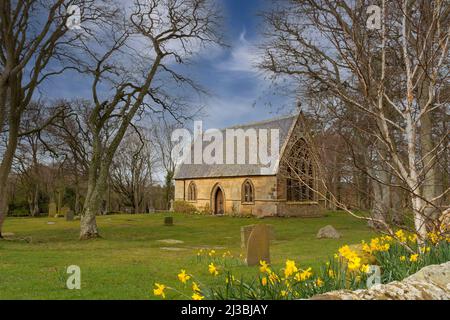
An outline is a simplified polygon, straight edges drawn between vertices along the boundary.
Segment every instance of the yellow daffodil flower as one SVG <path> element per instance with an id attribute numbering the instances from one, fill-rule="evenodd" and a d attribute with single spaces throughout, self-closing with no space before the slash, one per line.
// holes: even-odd
<path id="1" fill-rule="evenodd" d="M 264 261 L 260 261 L 259 264 L 260 262 L 260 272 L 263 273 L 270 273 L 271 271 L 268 264 Z"/>
<path id="2" fill-rule="evenodd" d="M 186 275 L 186 271 L 182 269 L 180 273 L 179 272 L 178 276 L 179 282 L 180 280 L 183 284 L 187 284 L 185 283 L 191 278 L 187 273 Z"/>
<path id="3" fill-rule="evenodd" d="M 210 273 L 215 276 L 217 276 L 219 274 L 218 270 L 213 263 L 211 263 L 208 265 L 208 269 L 209 273 Z"/>
<path id="4" fill-rule="evenodd" d="M 316 284 L 318 287 L 322 287 L 324 283 L 320 278 L 321 277 L 317 278 L 316 283 Z"/>
<path id="5" fill-rule="evenodd" d="M 267 277 L 263 277 L 261 280 L 261 284 L 264 286 L 266 286 L 268 281 L 267 282 Z"/>
<path id="6" fill-rule="evenodd" d="M 286 266 L 284 270 L 285 277 L 287 278 L 298 271 L 298 270 L 295 264 L 295 261 L 291 260 L 286 260 Z"/>
<path id="7" fill-rule="evenodd" d="M 192 296 L 192 300 L 203 300 L 204 298 L 205 297 L 201 295 L 197 292 L 194 292 Z"/>
<path id="8" fill-rule="evenodd" d="M 162 298 L 165 298 L 165 295 L 164 291 L 166 288 L 166 286 L 158 283 L 155 283 L 156 288 L 153 291 L 154 295 L 157 296 L 162 296 Z"/>
<path id="9" fill-rule="evenodd" d="M 413 254 L 411 255 L 409 260 L 411 261 L 409 262 L 416 262 L 418 258 L 419 255 L 417 254 Z"/>
<path id="10" fill-rule="evenodd" d="M 192 290 L 195 292 L 199 292 L 201 291 L 199 286 L 198 286 L 196 282 L 193 282 L 192 285 Z"/>

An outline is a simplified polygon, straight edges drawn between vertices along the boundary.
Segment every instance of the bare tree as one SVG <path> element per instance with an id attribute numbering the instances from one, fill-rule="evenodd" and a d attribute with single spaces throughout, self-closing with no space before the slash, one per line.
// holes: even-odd
<path id="1" fill-rule="evenodd" d="M 75 189 L 75 199 L 74 210 L 76 214 L 80 214 L 82 210 L 82 195 L 85 189 L 84 185 L 87 179 L 90 158 L 92 153 L 92 135 L 89 131 L 88 123 L 89 113 L 92 108 L 92 104 L 88 100 L 79 100 L 67 101 L 64 102 L 64 112 L 63 116 L 49 126 L 47 130 L 53 141 L 53 150 L 54 154 L 61 158 L 65 159 L 65 168 L 67 175 Z"/>
<path id="2" fill-rule="evenodd" d="M 148 205 L 149 191 L 153 183 L 153 177 L 157 158 L 157 154 L 154 150 L 147 130 L 141 130 L 133 128 L 125 137 L 121 144 L 115 157 L 111 169 L 111 179 L 114 190 L 120 195 L 124 204 L 133 207 L 133 213 L 142 213 Z"/>
<path id="3" fill-rule="evenodd" d="M 173 179 L 175 171 L 177 165 L 177 161 L 173 157 L 172 151 L 174 146 L 174 142 L 172 140 L 172 132 L 181 125 L 175 122 L 171 123 L 164 119 L 159 119 L 160 123 L 154 126 L 152 133 L 153 137 L 152 142 L 154 146 L 158 151 L 159 157 L 159 162 L 164 171 L 164 185 L 165 193 L 166 209 L 169 209 L 170 204 L 170 200 L 172 200 L 174 195 L 174 186 Z"/>
<path id="4" fill-rule="evenodd" d="M 22 132 L 20 126 L 22 117 L 36 93 L 36 89 L 49 77 L 59 75 L 71 67 L 65 63 L 69 48 L 80 38 L 81 33 L 72 32 L 66 25 L 69 17 L 72 13 L 66 11 L 69 5 L 77 5 L 83 8 L 83 27 L 85 32 L 92 21 L 102 20 L 102 13 L 98 5 L 104 1 L 90 0 L 46 0 L 42 1 L 28 0 L 1 0 L 0 5 L 0 134 L 7 136 L 7 143 L 1 159 L 0 168 L 0 236 L 7 209 L 7 201 L 6 182 L 10 172 L 19 139 L 27 134 L 41 130 L 42 127 L 31 127 Z M 47 126 L 53 119 L 49 118 L 42 126 Z"/>
<path id="5" fill-rule="evenodd" d="M 176 63 L 184 63 L 199 47 L 220 42 L 217 32 L 219 18 L 218 11 L 213 1 L 203 0 L 136 0 L 133 6 L 123 11 L 122 20 L 111 25 L 109 29 L 103 29 L 104 35 L 96 37 L 96 45 L 86 43 L 83 49 L 92 62 L 84 70 L 93 77 L 92 96 L 94 105 L 89 117 L 89 128 L 92 133 L 92 155 L 89 162 L 89 172 L 88 187 L 81 219 L 80 239 L 98 238 L 99 234 L 96 223 L 96 214 L 100 212 L 100 207 L 106 191 L 110 168 L 117 150 L 133 119 L 146 109 L 155 112 L 166 111 L 176 118 L 183 117 L 185 101 L 172 91 L 171 84 L 174 80 L 177 86 L 185 85 L 198 93 L 201 89 L 190 79 L 176 72 L 172 66 Z M 101 92 L 101 86 L 109 86 L 109 90 Z"/>
<path id="6" fill-rule="evenodd" d="M 371 170 L 362 170 L 371 180 L 386 186 L 403 190 L 408 193 L 415 229 L 421 240 L 427 235 L 427 225 L 437 223 L 436 217 L 443 211 L 442 205 L 448 198 L 449 189 L 442 190 L 437 179 L 439 164 L 448 153 L 448 132 L 436 132 L 436 114 L 448 113 L 449 101 L 443 93 L 449 80 L 448 66 L 449 62 L 448 48 L 450 24 L 450 4 L 445 1 L 413 1 L 407 0 L 381 1 L 381 28 L 373 31 L 366 26 L 368 16 L 365 11 L 371 3 L 367 1 L 293 0 L 280 4 L 265 16 L 269 29 L 262 68 L 273 73 L 277 77 L 289 77 L 313 94 L 320 94 L 325 92 L 340 103 L 325 103 L 325 111 L 333 114 L 346 123 L 346 127 L 359 131 L 369 147 L 370 160 L 377 165 Z M 359 122 L 348 118 L 349 112 L 358 114 Z M 371 218 L 387 227 L 386 222 L 381 219 Z M 384 201 L 382 196 L 375 201 L 382 206 Z"/>
<path id="7" fill-rule="evenodd" d="M 41 135 L 42 131 L 38 130 L 23 137 L 19 140 L 18 146 L 13 166 L 18 173 L 22 183 L 26 190 L 29 205 L 29 209 L 31 216 L 39 215 L 40 211 L 39 204 L 39 200 L 42 186 L 41 185 L 41 168 L 43 164 L 43 156 L 45 158 L 47 141 L 46 143 Z M 22 125 L 25 128 L 29 128 L 43 123 L 49 116 L 45 114 L 49 109 L 43 106 L 43 102 L 39 102 L 35 103 L 31 103 L 24 114 Z"/>

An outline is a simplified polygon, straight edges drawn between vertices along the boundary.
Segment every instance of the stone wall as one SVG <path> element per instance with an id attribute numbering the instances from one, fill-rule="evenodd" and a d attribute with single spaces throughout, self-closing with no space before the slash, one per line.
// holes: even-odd
<path id="1" fill-rule="evenodd" d="M 431 265 L 423 268 L 414 274 L 401 281 L 396 281 L 386 284 L 375 285 L 369 289 L 352 291 L 344 290 L 333 291 L 312 297 L 313 300 L 450 300 L 450 261 L 439 265 Z"/>
<path id="2" fill-rule="evenodd" d="M 213 207 L 212 198 L 213 190 L 217 187 L 221 187 L 224 193 L 225 214 L 230 215 L 243 215 L 270 216 L 276 214 L 276 176 L 257 176 L 253 177 L 245 177 L 211 178 L 207 178 L 188 180 L 177 180 L 175 183 L 175 200 L 187 200 L 188 196 L 188 186 L 194 180 L 197 191 L 197 201 L 188 201 L 197 207 L 201 211 L 205 211 L 205 208 L 211 211 Z M 246 179 L 250 179 L 254 187 L 255 195 L 254 201 L 250 204 L 242 203 L 242 185 Z"/>
<path id="3" fill-rule="evenodd" d="M 195 183 L 197 192 L 197 200 L 188 202 L 196 206 L 200 212 L 211 213 L 213 209 L 212 194 L 216 187 L 221 187 L 224 193 L 225 215 L 257 216 L 259 217 L 268 216 L 317 216 L 322 212 L 316 202 L 300 203 L 289 203 L 279 197 L 280 188 L 278 180 L 276 176 L 256 176 L 252 177 L 235 177 L 213 178 L 206 178 L 187 180 L 175 180 L 175 201 L 183 200 L 187 201 L 188 198 L 188 187 L 192 181 Z M 249 178 L 254 187 L 255 194 L 253 203 L 242 203 L 242 184 Z"/>

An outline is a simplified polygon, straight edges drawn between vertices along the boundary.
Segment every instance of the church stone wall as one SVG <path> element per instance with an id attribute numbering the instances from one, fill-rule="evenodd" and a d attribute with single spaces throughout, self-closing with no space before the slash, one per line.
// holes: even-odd
<path id="1" fill-rule="evenodd" d="M 255 216 L 259 217 L 268 216 L 297 216 L 304 217 L 319 216 L 322 211 L 321 206 L 316 202 L 303 202 L 291 203 L 286 201 L 285 192 L 285 181 L 275 176 L 255 176 L 253 177 L 233 177 L 209 178 L 178 180 L 175 181 L 175 201 L 187 201 L 196 207 L 201 212 L 208 214 L 212 214 L 213 210 L 213 191 L 216 187 L 220 187 L 223 191 L 224 195 L 224 203 L 225 215 L 248 216 Z M 254 200 L 251 204 L 242 203 L 242 185 L 248 178 L 254 186 Z M 193 201 L 188 201 L 188 187 L 192 181 L 195 183 L 197 192 L 197 200 Z"/>
<path id="2" fill-rule="evenodd" d="M 254 177 L 241 177 L 207 178 L 184 180 L 176 180 L 175 185 L 175 201 L 183 200 L 187 201 L 197 207 L 199 211 L 212 213 L 213 203 L 213 191 L 217 185 L 224 191 L 225 215 L 262 216 L 271 216 L 276 215 L 277 211 L 276 192 L 276 185 L 277 181 L 276 176 L 256 176 Z M 254 186 L 254 201 L 251 203 L 242 203 L 242 185 L 248 178 Z M 188 201 L 188 186 L 194 180 L 197 191 L 197 201 Z"/>

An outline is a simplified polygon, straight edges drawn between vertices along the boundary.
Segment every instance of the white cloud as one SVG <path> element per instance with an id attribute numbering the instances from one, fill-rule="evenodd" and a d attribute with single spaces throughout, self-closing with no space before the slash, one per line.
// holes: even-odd
<path id="1" fill-rule="evenodd" d="M 246 39 L 246 32 L 245 27 L 241 33 L 240 33 L 238 41 L 232 45 L 231 51 L 229 57 L 225 60 L 217 64 L 217 68 L 223 71 L 245 72 L 254 73 L 259 73 L 257 66 L 259 59 L 258 49 L 255 43 Z"/>

